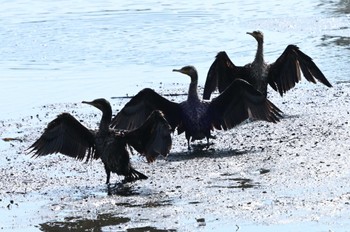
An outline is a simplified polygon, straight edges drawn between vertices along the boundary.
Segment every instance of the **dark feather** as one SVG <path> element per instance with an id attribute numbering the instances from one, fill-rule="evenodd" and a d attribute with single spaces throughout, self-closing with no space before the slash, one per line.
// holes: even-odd
<path id="1" fill-rule="evenodd" d="M 170 125 L 173 132 L 180 121 L 179 122 L 180 114 L 180 109 L 177 103 L 174 103 L 161 96 L 153 90 L 148 88 L 142 90 L 130 100 L 116 116 L 112 119 L 111 126 L 113 128 L 132 130 L 141 126 L 146 120 L 151 113 L 155 110 L 159 110 L 163 112 L 167 121 Z"/>
<path id="2" fill-rule="evenodd" d="M 57 153 L 61 153 L 79 160 L 86 158 L 86 162 L 92 158 L 99 158 L 96 153 L 94 141 L 94 135 L 71 115 L 67 113 L 63 113 L 54 120 L 50 122 L 41 137 L 28 148 L 29 152 L 33 152 L 35 154 L 32 156 L 44 156 L 50 154 Z"/>
<path id="3" fill-rule="evenodd" d="M 159 154 L 165 157 L 170 151 L 172 143 L 171 136 L 171 128 L 161 112 L 157 110 L 152 112 L 152 113 L 144 123 L 142 126 L 134 130 L 125 133 L 125 137 L 129 145 L 133 147 L 136 151 L 145 156 L 148 162 L 153 162 Z"/>
<path id="4" fill-rule="evenodd" d="M 218 89 L 220 93 L 224 91 L 233 81 L 239 78 L 242 79 L 246 79 L 250 83 L 255 80 L 250 80 L 250 76 L 248 72 L 250 70 L 245 67 L 235 66 L 233 62 L 229 58 L 226 52 L 222 51 L 217 54 L 217 55 L 212 65 L 210 66 L 204 88 L 203 99 L 210 99 L 211 93 Z"/>
<path id="5" fill-rule="evenodd" d="M 268 82 L 272 88 L 278 90 L 281 96 L 296 85 L 301 79 L 301 71 L 307 81 L 314 83 L 318 80 L 319 81 L 328 87 L 333 87 L 328 81 L 323 74 L 309 56 L 300 51 L 298 47 L 294 45 L 288 45 L 287 47 L 280 57 L 273 63 L 268 66 L 269 69 L 268 74 Z"/>
<path id="6" fill-rule="evenodd" d="M 280 117 L 282 117 L 281 112 L 275 105 L 265 98 L 265 96 L 255 89 L 247 82 L 238 78 L 222 93 L 216 98 L 212 102 L 209 107 L 209 113 L 212 117 L 213 124 L 215 128 L 227 130 L 232 128 L 247 119 L 250 118 L 272 122 L 278 122 Z"/>

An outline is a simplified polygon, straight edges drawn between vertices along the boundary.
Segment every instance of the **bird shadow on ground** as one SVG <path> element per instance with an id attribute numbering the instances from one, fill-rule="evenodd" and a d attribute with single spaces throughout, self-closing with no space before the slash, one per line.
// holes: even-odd
<path id="1" fill-rule="evenodd" d="M 188 160 L 202 158 L 215 158 L 213 159 L 222 158 L 236 156 L 238 156 L 250 153 L 254 153 L 255 151 L 251 150 L 247 150 L 225 149 L 218 149 L 220 150 L 212 149 L 205 149 L 207 148 L 200 149 L 201 145 L 197 147 L 197 145 L 193 146 L 192 145 L 192 150 L 188 151 L 180 152 L 171 152 L 166 159 L 166 161 L 171 162 L 175 162 Z"/>
<path id="2" fill-rule="evenodd" d="M 299 118 L 302 116 L 299 114 L 285 114 L 284 112 L 282 119 L 283 120 L 284 119 L 288 119 Z"/>

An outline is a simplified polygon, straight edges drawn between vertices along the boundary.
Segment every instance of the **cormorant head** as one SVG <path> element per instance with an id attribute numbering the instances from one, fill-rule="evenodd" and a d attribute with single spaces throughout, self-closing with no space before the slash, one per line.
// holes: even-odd
<path id="1" fill-rule="evenodd" d="M 96 99 L 90 102 L 86 101 L 81 102 L 87 104 L 88 104 L 93 106 L 99 109 L 103 112 L 108 111 L 108 110 L 111 111 L 111 106 L 109 102 L 106 99 L 102 98 L 98 98 L 100 99 Z"/>
<path id="2" fill-rule="evenodd" d="M 255 31 L 251 32 L 248 32 L 246 33 L 252 36 L 258 41 L 263 41 L 263 33 L 260 31 Z"/>
<path id="3" fill-rule="evenodd" d="M 173 72 L 179 72 L 187 75 L 191 77 L 192 81 L 194 79 L 192 78 L 198 79 L 198 76 L 196 68 L 193 66 L 185 66 L 180 69 L 173 69 Z"/>

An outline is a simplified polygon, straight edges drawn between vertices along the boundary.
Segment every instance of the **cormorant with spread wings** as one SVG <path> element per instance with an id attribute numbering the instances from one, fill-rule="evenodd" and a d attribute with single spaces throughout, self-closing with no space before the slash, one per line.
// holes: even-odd
<path id="1" fill-rule="evenodd" d="M 253 33 L 247 32 L 247 34 L 252 35 L 257 41 L 258 45 L 256 55 L 254 61 L 244 66 L 235 66 L 224 51 L 218 53 L 215 60 L 209 69 L 205 85 L 203 97 L 205 99 L 210 99 L 211 93 L 218 88 L 220 93 L 224 91 L 232 82 L 238 78 L 245 80 L 266 96 L 267 94 L 267 86 L 270 85 L 274 90 L 279 92 L 281 96 L 296 85 L 301 79 L 300 69 L 301 70 L 306 79 L 310 82 L 316 83 L 316 79 L 328 87 L 332 87 L 332 86 L 310 57 L 301 51 L 299 49 L 296 45 L 288 45 L 284 52 L 282 54 L 274 63 L 268 64 L 264 61 L 263 48 L 263 33 L 259 31 L 254 31 Z"/>
<path id="2" fill-rule="evenodd" d="M 190 150 L 190 141 L 199 140 L 206 138 L 209 147 L 209 138 L 214 138 L 211 134 L 211 130 L 216 129 L 222 129 L 227 130 L 235 126 L 250 117 L 271 122 L 278 122 L 282 112 L 272 103 L 245 81 L 240 79 L 236 80 L 221 94 L 210 102 L 200 100 L 197 93 L 198 75 L 196 69 L 192 66 L 186 66 L 178 70 L 176 69 L 172 70 L 190 76 L 191 80 L 188 93 L 187 100 L 180 103 L 176 103 L 168 100 L 149 88 L 144 89 L 134 96 L 116 116 L 112 121 L 111 126 L 116 128 L 127 129 L 131 129 L 136 128 L 143 123 L 152 111 L 157 110 L 161 110 L 169 123 L 173 131 L 177 128 L 178 134 L 185 132 L 185 136 L 187 140 L 188 147 Z"/>
<path id="3" fill-rule="evenodd" d="M 153 111 L 146 120 L 136 128 L 132 130 L 122 130 L 109 128 L 112 116 L 112 111 L 110 103 L 104 99 L 97 99 L 91 102 L 82 102 L 94 106 L 102 111 L 102 117 L 98 130 L 89 130 L 71 115 L 68 113 L 62 113 L 57 118 L 50 122 L 41 137 L 29 147 L 29 153 L 33 153 L 35 157 L 56 153 L 60 153 L 81 160 L 86 159 L 86 160 L 102 158 L 107 176 L 106 184 L 110 183 L 110 172 L 125 176 L 123 183 L 130 182 L 141 179 L 147 179 L 147 176 L 137 171 L 131 166 L 129 154 L 127 147 L 129 145 L 142 155 L 146 157 L 147 161 L 152 162 L 159 155 L 167 156 L 171 148 L 171 128 L 160 111 Z"/>

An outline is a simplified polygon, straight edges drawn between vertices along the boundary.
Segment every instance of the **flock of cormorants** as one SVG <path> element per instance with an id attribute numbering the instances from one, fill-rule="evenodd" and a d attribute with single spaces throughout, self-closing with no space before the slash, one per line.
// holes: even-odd
<path id="1" fill-rule="evenodd" d="M 209 139 L 216 138 L 210 134 L 212 130 L 219 129 L 228 130 L 239 124 L 248 118 L 276 123 L 282 118 L 282 111 L 267 99 L 267 86 L 269 85 L 282 96 L 287 91 L 294 87 L 301 79 L 301 71 L 307 80 L 314 83 L 318 81 L 329 87 L 332 86 L 309 56 L 300 51 L 296 45 L 289 45 L 278 59 L 273 64 L 268 64 L 264 61 L 263 52 L 263 32 L 255 31 L 247 34 L 251 35 L 257 40 L 258 46 L 254 61 L 242 67 L 235 66 L 225 52 L 219 52 L 209 70 L 205 84 L 203 99 L 210 99 L 211 93 L 218 88 L 220 94 L 211 100 L 201 100 L 197 93 L 198 77 L 196 69 L 192 66 L 187 66 L 172 71 L 188 75 L 191 79 L 188 92 L 187 100 L 180 103 L 170 101 L 149 88 L 143 89 L 128 102 L 112 120 L 112 109 L 110 103 L 104 99 L 97 99 L 91 102 L 82 102 L 94 106 L 103 112 L 98 131 L 88 129 L 68 113 L 61 113 L 57 118 L 50 122 L 40 138 L 27 149 L 36 156 L 43 156 L 55 153 L 60 153 L 81 160 L 101 159 L 104 164 L 107 177 L 105 183 L 110 183 L 110 172 L 125 176 L 123 183 L 147 178 L 147 176 L 134 169 L 131 165 L 128 147 L 134 148 L 140 155 L 145 156 L 148 162 L 153 162 L 158 155 L 167 156 L 172 146 L 171 133 L 177 130 L 178 134 L 185 132 L 188 148 L 191 149 L 190 141 L 206 139 L 209 147 Z"/>

